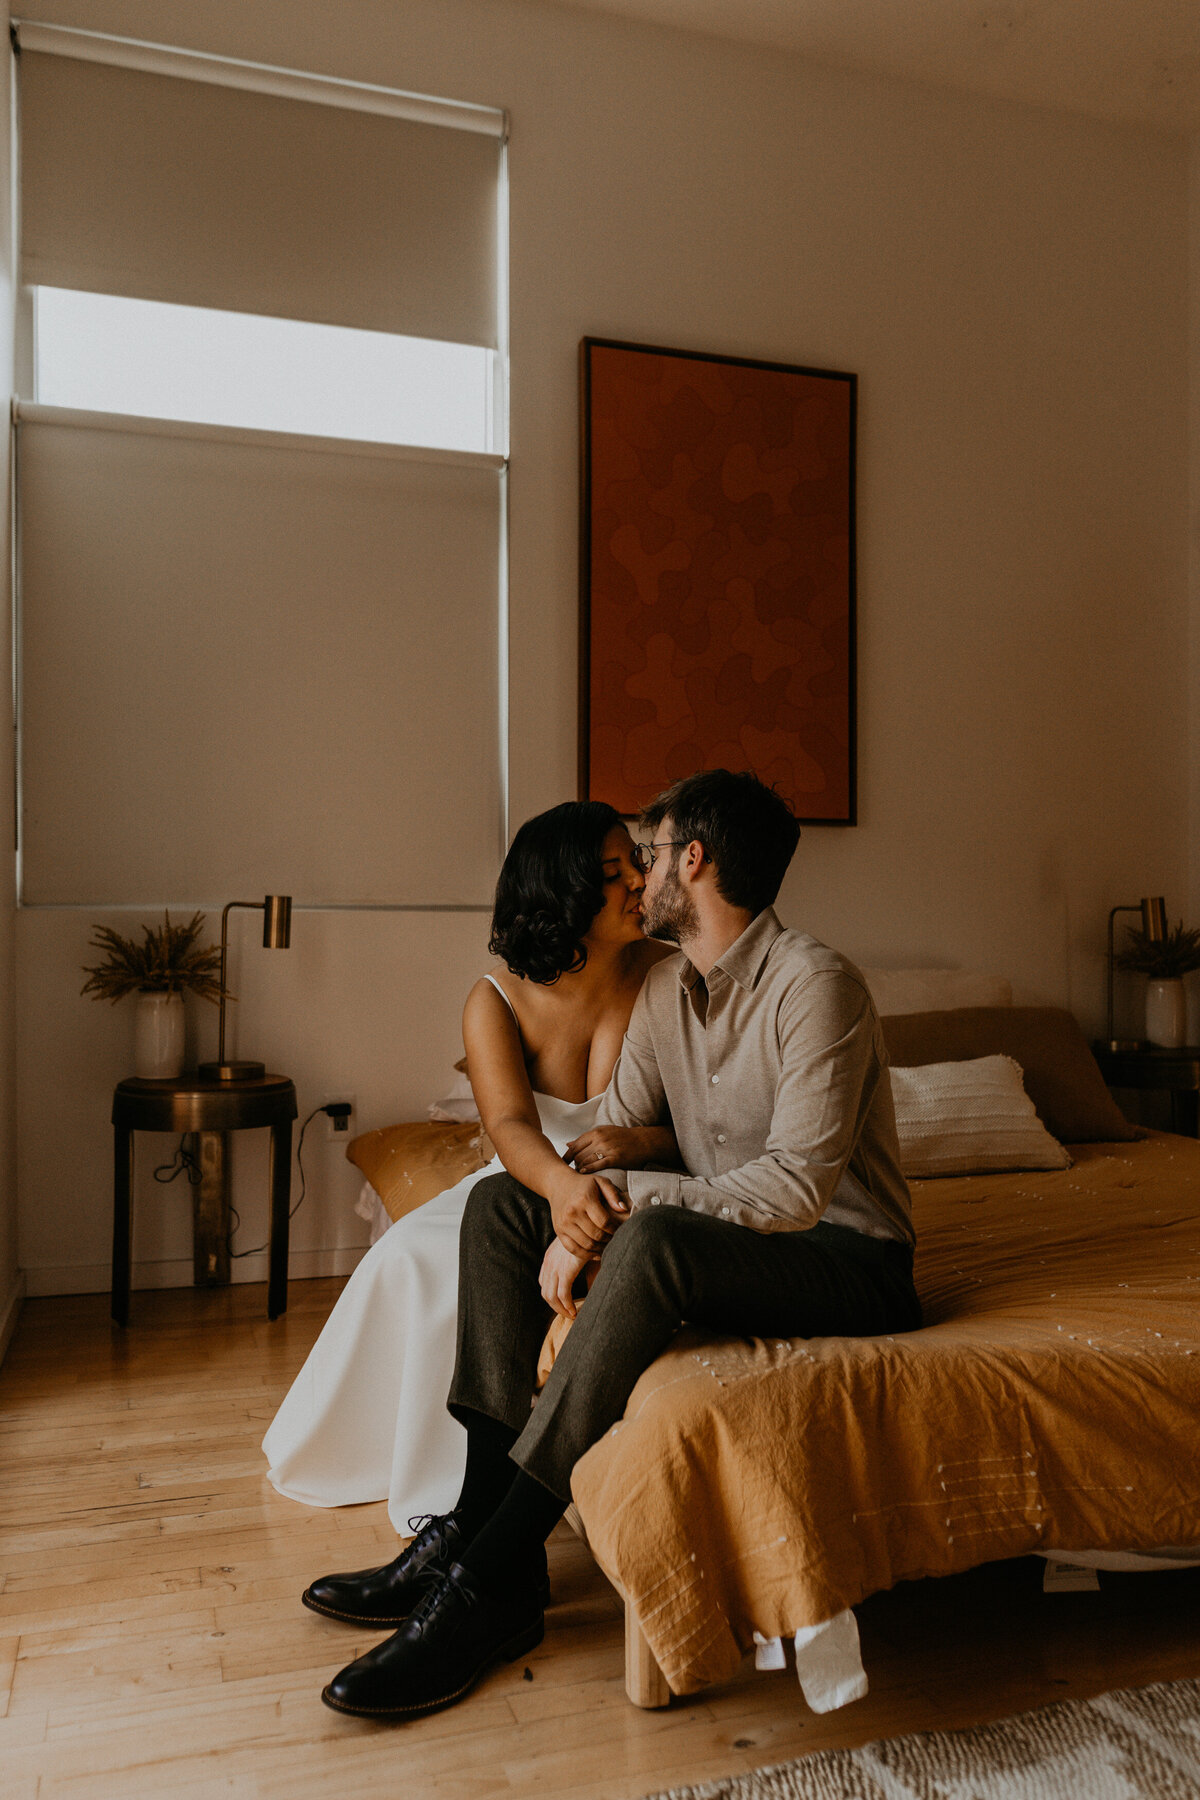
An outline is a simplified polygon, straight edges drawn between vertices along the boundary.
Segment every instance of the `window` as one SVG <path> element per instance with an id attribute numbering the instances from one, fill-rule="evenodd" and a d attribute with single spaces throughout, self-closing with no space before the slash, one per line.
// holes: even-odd
<path id="1" fill-rule="evenodd" d="M 33 290 L 35 400 L 44 405 L 216 425 L 485 453 L 495 450 L 493 394 L 498 356 L 486 346 L 450 343 L 360 329 L 40 286 Z"/>
<path id="2" fill-rule="evenodd" d="M 19 27 L 21 288 L 33 296 L 35 397 L 18 403 L 22 903 L 29 905 L 207 905 L 224 893 L 289 890 L 299 905 L 486 907 L 505 836 L 504 627 L 505 118 L 502 112 L 26 22 Z"/>

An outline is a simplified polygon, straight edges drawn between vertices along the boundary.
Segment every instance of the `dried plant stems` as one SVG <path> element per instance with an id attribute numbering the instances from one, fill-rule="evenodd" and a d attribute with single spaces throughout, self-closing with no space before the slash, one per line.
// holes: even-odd
<path id="1" fill-rule="evenodd" d="M 142 942 L 125 938 L 107 926 L 96 927 L 90 947 L 107 953 L 104 961 L 83 970 L 89 978 L 80 993 L 115 1002 L 133 992 L 145 991 L 173 993 L 188 990 L 216 1004 L 221 998 L 220 949 L 197 943 L 206 916 L 198 910 L 186 924 L 173 924 L 165 911 L 163 926 L 142 926 Z"/>
<path id="2" fill-rule="evenodd" d="M 1175 927 L 1169 928 L 1164 939 L 1152 942 L 1141 929 L 1127 927 L 1127 946 L 1116 960 L 1120 968 L 1143 974 L 1154 979 L 1164 980 L 1177 979 L 1200 968 L 1200 930 L 1185 928 L 1181 920 Z"/>

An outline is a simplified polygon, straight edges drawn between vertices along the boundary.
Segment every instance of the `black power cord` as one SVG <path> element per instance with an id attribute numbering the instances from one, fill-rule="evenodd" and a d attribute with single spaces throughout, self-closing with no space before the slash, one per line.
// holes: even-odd
<path id="1" fill-rule="evenodd" d="M 190 1187 L 198 1187 L 202 1179 L 202 1170 L 194 1143 L 195 1133 L 183 1133 L 171 1161 L 153 1169 L 154 1181 L 166 1186 L 185 1174 Z M 317 1114 L 322 1113 L 335 1120 L 348 1120 L 353 1109 L 348 1102 L 330 1102 L 313 1109 L 301 1126 L 296 1155 L 301 1181 L 299 1198 L 289 1211 L 289 1220 L 295 1216 L 305 1197 L 306 1178 L 302 1160 L 302 1150 L 305 1131 Z M 269 1247 L 267 1243 L 240 1251 L 233 1250 L 233 1238 L 241 1223 L 240 1215 L 230 1201 L 231 1224 L 228 1243 L 231 1259 L 238 1259 L 263 1252 Z"/>
<path id="2" fill-rule="evenodd" d="M 353 1110 L 349 1102 L 329 1102 L 313 1109 L 302 1124 L 297 1145 L 296 1158 L 301 1180 L 299 1197 L 289 1212 L 289 1220 L 295 1216 L 303 1202 L 306 1190 L 306 1177 L 302 1160 L 302 1151 L 305 1132 L 315 1117 L 322 1112 L 334 1120 L 347 1120 Z M 234 1260 L 261 1253 L 269 1248 L 268 1241 L 255 1247 L 237 1251 L 233 1249 L 233 1238 L 241 1223 L 240 1216 L 231 1201 L 230 1208 L 232 1220 L 229 1236 L 230 1258 Z"/>
<path id="3" fill-rule="evenodd" d="M 171 1161 L 158 1166 L 153 1171 L 154 1180 L 163 1185 L 171 1184 L 180 1174 L 185 1174 L 190 1186 L 195 1187 L 201 1183 L 202 1170 L 193 1145 L 188 1141 L 195 1136 L 191 1133 L 184 1133 Z"/>

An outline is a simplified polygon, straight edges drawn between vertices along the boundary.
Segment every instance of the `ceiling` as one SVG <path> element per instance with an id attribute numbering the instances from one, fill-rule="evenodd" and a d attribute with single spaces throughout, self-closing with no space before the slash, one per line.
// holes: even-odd
<path id="1" fill-rule="evenodd" d="M 1200 131 L 1200 0 L 562 0 L 572 6 L 804 54 L 827 63 L 1172 131 Z"/>

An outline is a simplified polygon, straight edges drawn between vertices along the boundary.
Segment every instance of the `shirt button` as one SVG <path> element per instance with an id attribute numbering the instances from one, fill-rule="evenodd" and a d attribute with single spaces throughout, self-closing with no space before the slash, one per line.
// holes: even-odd
<path id="1" fill-rule="evenodd" d="M 721 1211 L 722 1215 L 726 1217 L 729 1216 L 730 1209 L 727 1207 L 722 1207 Z"/>
<path id="2" fill-rule="evenodd" d="M 717 1133 L 717 1143 L 724 1144 L 727 1140 L 726 1134 L 722 1133 Z"/>
<path id="3" fill-rule="evenodd" d="M 714 1086 L 719 1083 L 719 1075 L 713 1074 L 711 1077 L 711 1082 Z"/>
<path id="4" fill-rule="evenodd" d="M 650 1203 L 655 1206 L 660 1205 L 660 1196 L 656 1195 L 652 1195 Z"/>

